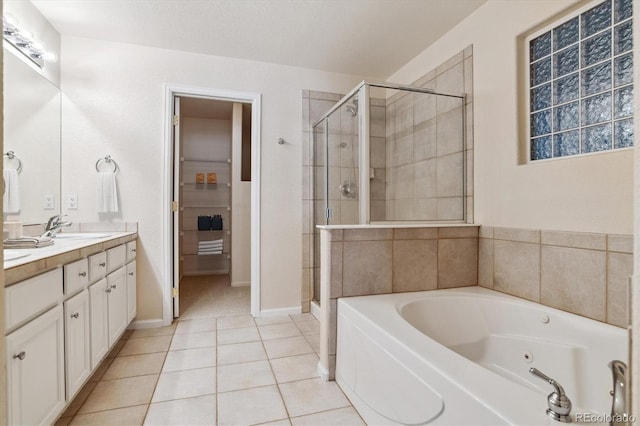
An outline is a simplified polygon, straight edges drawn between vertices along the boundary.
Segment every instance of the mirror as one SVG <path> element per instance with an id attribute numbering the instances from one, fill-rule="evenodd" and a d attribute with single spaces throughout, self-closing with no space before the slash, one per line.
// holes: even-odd
<path id="1" fill-rule="evenodd" d="M 45 223 L 51 215 L 60 213 L 61 163 L 61 96 L 58 88 L 29 65 L 5 48 L 4 53 L 4 170 L 17 169 L 20 162 L 23 168 L 17 175 L 19 204 L 9 211 L 5 205 L 4 218 L 9 214 L 14 217 L 18 215 L 23 224 Z M 12 160 L 6 154 L 11 151 L 16 155 Z M 15 207 L 19 207 L 19 212 L 15 212 Z"/>

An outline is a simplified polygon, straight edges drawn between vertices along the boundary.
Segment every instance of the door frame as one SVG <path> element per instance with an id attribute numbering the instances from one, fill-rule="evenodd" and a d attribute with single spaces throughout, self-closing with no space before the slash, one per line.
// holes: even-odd
<path id="1" fill-rule="evenodd" d="M 174 285 L 173 280 L 173 232 L 172 228 L 173 220 L 172 204 L 173 198 L 173 174 L 174 170 L 173 153 L 173 107 L 174 97 L 178 96 L 244 103 L 252 104 L 251 127 L 252 132 L 251 139 L 251 315 L 255 317 L 260 316 L 260 280 L 261 273 L 260 236 L 260 223 L 261 213 L 260 204 L 261 196 L 260 192 L 261 162 L 261 94 L 257 93 L 171 84 L 164 84 L 165 98 L 164 136 L 163 205 L 163 252 L 164 274 L 163 303 L 163 325 L 170 325 L 173 320 L 173 299 L 172 294 Z"/>

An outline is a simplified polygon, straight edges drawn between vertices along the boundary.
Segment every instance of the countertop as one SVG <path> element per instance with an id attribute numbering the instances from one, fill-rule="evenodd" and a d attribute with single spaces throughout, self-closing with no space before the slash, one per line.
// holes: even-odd
<path id="1" fill-rule="evenodd" d="M 12 253 L 19 251 L 29 255 L 4 262 L 5 286 L 7 286 L 75 261 L 136 239 L 138 232 L 115 232 L 107 231 L 101 232 L 86 233 L 85 235 L 93 234 L 93 238 L 83 238 L 82 233 L 74 234 L 79 237 L 63 238 L 54 238 L 54 245 L 46 247 L 30 249 L 11 249 Z"/>

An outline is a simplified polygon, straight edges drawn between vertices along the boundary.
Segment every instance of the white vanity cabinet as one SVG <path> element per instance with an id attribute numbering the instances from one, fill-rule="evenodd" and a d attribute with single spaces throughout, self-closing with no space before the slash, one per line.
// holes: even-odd
<path id="1" fill-rule="evenodd" d="M 127 323 L 131 322 L 135 317 L 137 313 L 137 280 L 136 261 L 134 260 L 126 265 L 127 296 Z"/>
<path id="2" fill-rule="evenodd" d="M 107 279 L 102 277 L 98 282 L 93 284 L 89 287 L 90 307 L 91 349 L 91 368 L 95 369 L 107 354 L 109 349 L 109 329 L 108 298 L 109 292 L 107 292 L 108 286 Z"/>
<path id="3" fill-rule="evenodd" d="M 107 287 L 106 292 L 108 295 L 108 313 L 109 335 L 109 346 L 114 345 L 128 324 L 127 317 L 127 287 L 125 267 L 122 267 L 107 276 Z"/>
<path id="4" fill-rule="evenodd" d="M 8 424 L 48 424 L 53 422 L 65 404 L 64 318 L 61 304 L 63 283 L 61 269 L 56 269 L 6 288 L 7 310 L 7 330 L 11 332 L 6 337 L 7 378 L 8 396 Z"/>
<path id="5" fill-rule="evenodd" d="M 90 339 L 90 324 L 89 293 L 86 289 L 64 302 L 65 334 L 65 360 L 67 392 L 68 398 L 73 397 L 88 378 L 91 372 Z"/>
<path id="6" fill-rule="evenodd" d="M 136 280 L 135 241 L 103 250 L 36 276 L 5 287 L 6 356 L 7 362 L 8 424 L 23 425 L 53 424 L 65 408 L 73 399 L 121 336 L 136 314 Z"/>

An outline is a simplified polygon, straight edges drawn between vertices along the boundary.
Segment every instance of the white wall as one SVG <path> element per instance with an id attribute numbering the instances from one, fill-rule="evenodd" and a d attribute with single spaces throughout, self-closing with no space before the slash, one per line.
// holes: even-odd
<path id="1" fill-rule="evenodd" d="M 107 154 L 111 154 L 121 167 L 118 177 L 121 212 L 113 221 L 139 221 L 138 280 L 138 320 L 162 318 L 162 291 L 169 277 L 163 277 L 162 243 L 163 239 L 162 216 L 164 104 L 163 83 L 262 93 L 262 168 L 261 185 L 262 205 L 261 236 L 262 242 L 261 309 L 299 308 L 301 297 L 301 236 L 302 229 L 301 200 L 301 90 L 306 89 L 333 92 L 346 92 L 361 80 L 363 76 L 351 76 L 270 64 L 65 36 L 62 55 L 63 125 L 63 194 L 78 193 L 79 210 L 67 212 L 73 222 L 98 221 L 95 205 L 95 160 Z M 288 141 L 283 145 L 276 144 L 278 136 Z"/>
<path id="2" fill-rule="evenodd" d="M 251 181 L 241 181 L 242 163 L 242 149 L 243 109 L 242 104 L 235 103 L 233 107 L 232 132 L 232 198 L 231 221 L 232 229 L 231 242 L 231 286 L 246 286 L 251 284 Z"/>
<path id="3" fill-rule="evenodd" d="M 473 43 L 475 184 L 475 222 L 484 225 L 610 233 L 632 234 L 633 150 L 626 150 L 581 157 L 567 158 L 525 165 L 519 164 L 519 129 L 526 124 L 518 121 L 518 93 L 527 89 L 518 85 L 518 52 L 521 47 L 518 38 L 578 2 L 572 0 L 491 0 L 484 5 L 435 43 L 391 76 L 390 81 L 401 83 L 410 83 L 468 45 Z"/>

